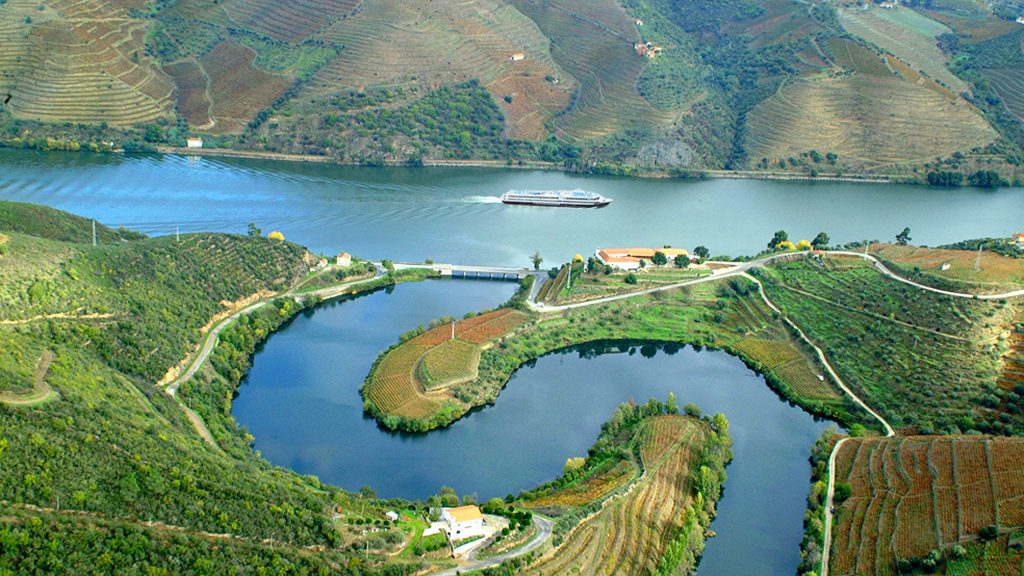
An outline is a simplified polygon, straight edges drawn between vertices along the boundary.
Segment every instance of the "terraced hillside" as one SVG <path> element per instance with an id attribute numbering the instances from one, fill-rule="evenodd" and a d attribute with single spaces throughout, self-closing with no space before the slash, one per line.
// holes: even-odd
<path id="1" fill-rule="evenodd" d="M 908 565 L 929 566 L 929 572 L 954 575 L 1018 576 L 1024 566 L 1024 551 L 1010 549 L 1010 541 L 1024 537 L 1024 440 L 1017 438 L 953 436 L 873 439 L 850 439 L 839 448 L 836 465 L 836 483 L 849 486 L 849 497 L 838 506 L 829 572 L 838 576 L 862 574 L 893 575 L 906 572 Z"/>
<path id="2" fill-rule="evenodd" d="M 345 46 L 345 50 L 319 73 L 300 98 L 335 93 L 339 86 L 362 89 L 375 86 L 402 87 L 408 90 L 429 91 L 442 85 L 477 79 L 492 92 L 497 102 L 510 95 L 513 101 L 505 106 L 510 136 L 517 138 L 540 138 L 544 136 L 544 123 L 567 104 L 575 82 L 555 64 L 549 51 L 549 41 L 532 22 L 512 6 L 499 0 L 464 2 L 446 0 L 424 3 L 379 0 L 362 4 L 353 16 L 337 21 L 317 37 Z M 515 53 L 525 54 L 522 61 L 511 61 Z"/>
<path id="3" fill-rule="evenodd" d="M 634 53 L 633 44 L 641 39 L 634 23 L 617 1 L 549 0 L 544 2 L 516 1 L 515 5 L 535 22 L 551 41 L 551 53 L 557 63 L 580 84 L 567 112 L 559 115 L 556 121 L 556 135 L 588 139 L 604 137 L 628 127 L 653 127 L 671 123 L 673 115 L 650 105 L 637 91 L 636 84 L 648 60 Z"/>
<path id="4" fill-rule="evenodd" d="M 747 145 L 752 159 L 766 158 L 773 163 L 812 150 L 833 152 L 847 165 L 864 169 L 883 170 L 903 164 L 921 163 L 962 150 L 985 146 L 995 140 L 996 133 L 975 108 L 961 99 L 953 99 L 927 87 L 898 78 L 877 54 L 849 41 L 839 40 L 828 44 L 835 59 L 847 72 L 841 75 L 814 75 L 784 83 L 773 96 L 756 107 L 748 117 Z"/>
<path id="5" fill-rule="evenodd" d="M 349 15 L 359 3 L 359 0 L 295 0 L 284 2 L 269 0 L 232 0 L 225 3 L 223 9 L 233 21 L 243 27 L 281 41 L 296 42 L 307 39 L 335 21 Z"/>
<path id="6" fill-rule="evenodd" d="M 693 542 L 702 542 L 704 527 L 709 514 L 713 514 L 718 492 L 703 494 L 711 488 L 700 481 L 697 473 L 700 449 L 716 434 L 703 422 L 677 415 L 656 416 L 644 423 L 636 433 L 635 439 L 644 474 L 625 491 L 607 500 L 598 512 L 574 528 L 558 547 L 529 566 L 525 574 L 544 575 L 581 574 L 616 574 L 633 575 L 658 573 L 659 568 L 685 566 L 691 569 L 703 546 L 693 547 Z M 667 552 L 673 545 L 683 549 L 675 554 Z"/>
<path id="7" fill-rule="evenodd" d="M 926 433 L 945 431 L 953 433 L 975 430 L 995 434 L 1015 434 L 1024 428 L 1024 420 L 1012 401 L 1017 394 L 1000 391 L 997 380 L 1002 361 L 1003 339 L 1008 325 L 1017 314 L 1016 305 L 1007 301 L 981 301 L 930 293 L 884 277 L 858 257 L 844 258 L 807 259 L 773 266 L 764 274 L 765 290 L 776 305 L 825 351 L 838 373 L 856 394 L 898 428 Z"/>
<path id="8" fill-rule="evenodd" d="M 989 68 L 982 72 L 1006 108 L 1015 118 L 1024 124 L 1024 69 L 1016 68 Z"/>
<path id="9" fill-rule="evenodd" d="M 840 22 L 847 31 L 882 49 L 890 52 L 907 63 L 915 70 L 924 72 L 927 76 L 938 81 L 957 95 L 968 90 L 967 84 L 951 72 L 946 66 L 946 55 L 939 49 L 936 39 L 939 35 L 953 32 L 948 27 L 909 8 L 884 9 L 870 5 L 872 9 L 843 9 L 839 11 Z"/>
<path id="10" fill-rule="evenodd" d="M 129 125 L 171 116 L 173 112 L 173 83 L 144 52 L 146 22 L 131 15 L 144 7 L 144 2 L 113 3 L 90 0 L 54 0 L 45 3 L 11 0 L 0 7 L 0 92 L 12 95 L 7 108 L 17 117 L 54 122 L 108 123 L 114 125 Z"/>
<path id="11" fill-rule="evenodd" d="M 492 342 L 505 336 L 527 321 L 527 315 L 506 307 L 497 310 L 452 323 L 440 325 L 401 343 L 383 354 L 374 365 L 361 391 L 366 409 L 390 428 L 429 429 L 442 420 L 449 421 L 463 414 L 469 408 L 449 388 L 476 379 L 482 348 L 489 348 Z"/>
<path id="12" fill-rule="evenodd" d="M 251 49 L 232 42 L 222 42 L 201 60 L 202 67 L 209 80 L 208 92 L 211 102 L 210 115 L 213 126 L 210 130 L 218 133 L 240 131 L 255 115 L 268 106 L 288 88 L 290 82 L 285 78 L 267 73 L 253 65 L 256 55 Z"/>

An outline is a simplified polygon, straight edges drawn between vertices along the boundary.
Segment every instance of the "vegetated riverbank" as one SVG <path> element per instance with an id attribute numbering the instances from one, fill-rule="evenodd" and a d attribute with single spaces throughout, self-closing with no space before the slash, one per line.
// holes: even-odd
<path id="1" fill-rule="evenodd" d="M 552 546 L 527 566 L 510 566 L 495 570 L 494 574 L 567 574 L 591 567 L 612 567 L 618 574 L 690 574 L 696 569 L 726 476 L 726 466 L 732 458 L 728 419 L 722 414 L 701 418 L 699 406 L 686 405 L 686 415 L 681 415 L 672 394 L 665 403 L 652 399 L 644 404 L 622 403 L 602 429 L 586 458 L 568 458 L 562 477 L 524 493 L 515 500 L 516 504 L 557 517 Z"/>
<path id="2" fill-rule="evenodd" d="M 859 421 L 870 427 L 874 424 L 828 380 L 816 357 L 762 300 L 754 283 L 744 278 L 732 278 L 624 300 L 547 314 L 531 313 L 529 322 L 519 324 L 493 336 L 481 349 L 477 379 L 443 389 L 445 409 L 429 411 L 417 417 L 381 409 L 368 393 L 373 388 L 363 387 L 368 411 L 387 427 L 415 432 L 446 426 L 469 413 L 472 409 L 494 403 L 514 372 L 522 366 L 544 355 L 583 344 L 623 341 L 660 343 L 722 349 L 740 358 L 751 369 L 764 375 L 769 385 L 785 398 L 815 414 L 849 425 Z M 369 386 L 373 383 L 385 354 L 379 357 L 367 380 Z M 391 353 L 413 345 L 407 340 L 399 343 Z M 413 399 L 409 397 L 396 401 L 398 406 Z"/>
<path id="3" fill-rule="evenodd" d="M 705 178 L 756 179 L 787 181 L 873 183 L 928 184 L 917 179 L 874 174 L 812 175 L 803 172 L 705 169 L 682 171 L 636 170 L 615 169 L 570 170 L 562 163 L 537 160 L 522 160 L 513 162 L 497 160 L 423 159 L 414 163 L 382 160 L 373 164 L 340 161 L 334 157 L 325 155 L 295 154 L 216 148 L 189 148 L 158 145 L 155 149 L 158 153 L 191 156 L 230 157 L 355 166 L 428 167 L 494 168 L 557 171 L 569 173 L 581 173 L 661 179 L 670 178 L 699 179 Z"/>

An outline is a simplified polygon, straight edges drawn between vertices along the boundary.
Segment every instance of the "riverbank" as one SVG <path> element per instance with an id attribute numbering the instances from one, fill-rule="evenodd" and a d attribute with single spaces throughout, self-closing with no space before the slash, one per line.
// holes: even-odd
<path id="1" fill-rule="evenodd" d="M 888 183 L 919 184 L 916 180 L 869 174 L 848 174 L 841 176 L 812 176 L 802 172 L 699 169 L 677 174 L 668 171 L 646 170 L 627 175 L 636 178 L 668 179 L 672 178 L 693 179 L 713 178 L 718 179 L 742 179 L 834 183 L 868 183 L 879 184 Z M 367 164 L 344 162 L 327 155 L 309 155 L 212 148 L 192 148 L 165 146 L 157 146 L 156 151 L 162 154 L 209 157 L 225 157 L 325 164 L 344 166 L 371 166 Z M 525 170 L 545 170 L 572 173 L 587 173 L 567 170 L 562 163 L 528 160 L 511 161 L 490 160 L 424 159 L 417 163 L 384 160 L 381 164 L 372 166 L 405 167 L 495 168 Z"/>

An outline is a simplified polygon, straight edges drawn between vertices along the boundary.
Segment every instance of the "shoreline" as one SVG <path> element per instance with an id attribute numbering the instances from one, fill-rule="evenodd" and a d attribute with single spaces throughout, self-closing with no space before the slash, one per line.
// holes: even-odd
<path id="1" fill-rule="evenodd" d="M 214 148 L 191 148 L 168 146 L 156 146 L 157 153 L 184 156 L 200 156 L 240 158 L 362 167 L 393 167 L 416 168 L 422 167 L 479 168 L 493 168 L 527 170 L 545 170 L 571 174 L 590 175 L 584 172 L 574 172 L 567 170 L 560 163 L 540 161 L 522 161 L 510 163 L 506 161 L 492 160 L 424 159 L 421 164 L 413 165 L 404 162 L 386 161 L 380 165 L 373 165 L 339 161 L 332 157 L 324 155 L 311 155 Z M 710 179 L 728 179 L 817 182 L 835 183 L 904 184 L 915 185 L 915 182 L 907 182 L 891 176 L 859 174 L 844 176 L 814 176 L 793 172 L 765 172 L 741 170 L 697 169 L 688 176 L 677 176 L 661 171 L 650 171 L 623 177 L 628 178 L 695 180 Z"/>

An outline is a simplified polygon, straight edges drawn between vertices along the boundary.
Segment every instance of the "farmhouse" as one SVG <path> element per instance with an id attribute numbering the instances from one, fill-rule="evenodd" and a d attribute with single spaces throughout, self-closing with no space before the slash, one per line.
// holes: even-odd
<path id="1" fill-rule="evenodd" d="M 348 267 L 351 263 L 351 255 L 346 252 L 342 252 L 337 255 L 336 260 L 336 265 L 340 267 Z"/>
<path id="2" fill-rule="evenodd" d="M 1016 22 L 1020 24 L 1024 24 L 1024 16 L 1019 16 L 1016 20 Z"/>
<path id="3" fill-rule="evenodd" d="M 887 9 L 892 9 L 897 7 L 898 3 L 896 2 L 884 1 L 879 4 L 880 8 Z"/>
<path id="4" fill-rule="evenodd" d="M 203 148 L 203 142 L 202 138 L 195 137 L 191 137 L 186 139 L 187 148 Z"/>
<path id="5" fill-rule="evenodd" d="M 1013 235 L 1013 239 L 1018 243 L 1024 245 L 1024 232 L 1018 232 Z"/>
<path id="6" fill-rule="evenodd" d="M 634 48 L 637 54 L 641 56 L 645 56 L 650 59 L 652 59 L 662 52 L 662 48 L 650 42 L 639 42 L 634 44 Z"/>
<path id="7" fill-rule="evenodd" d="M 464 539 L 470 537 L 484 534 L 483 523 L 483 516 L 479 508 L 473 505 L 464 506 L 442 509 L 442 521 L 447 524 L 447 531 L 449 539 L 453 541 Z"/>
<path id="8" fill-rule="evenodd" d="M 610 248 L 608 249 L 598 249 L 595 254 L 596 258 L 604 264 L 622 270 L 635 270 L 641 268 L 641 261 L 651 261 L 656 252 L 662 252 L 670 261 L 679 255 L 690 255 L 686 249 L 668 248 L 657 249 L 649 248 Z"/>
<path id="9" fill-rule="evenodd" d="M 515 53 L 510 56 L 510 60 L 513 61 L 521 61 L 525 59 L 525 53 Z"/>

